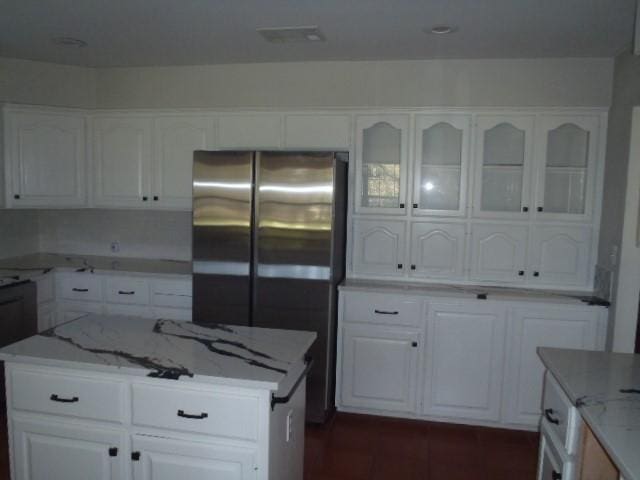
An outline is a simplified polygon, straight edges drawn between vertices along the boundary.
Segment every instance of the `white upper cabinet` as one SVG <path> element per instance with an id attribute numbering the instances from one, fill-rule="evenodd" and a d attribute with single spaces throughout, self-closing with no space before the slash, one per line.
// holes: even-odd
<path id="1" fill-rule="evenodd" d="M 384 221 L 356 219 L 354 223 L 353 234 L 353 271 L 357 274 L 366 274 L 390 276 L 403 276 L 405 271 L 404 259 L 405 253 L 405 235 L 406 225 L 404 221 L 396 221 L 390 220 Z"/>
<path id="2" fill-rule="evenodd" d="M 477 117 L 476 132 L 474 215 L 480 217 L 526 218 L 530 209 L 530 193 L 534 116 L 486 116 L 482 115 Z"/>
<path id="3" fill-rule="evenodd" d="M 409 115 L 365 115 L 356 117 L 356 167 L 355 171 L 356 187 L 356 212 L 367 213 L 399 214 L 403 216 L 406 212 L 406 196 L 408 156 Z"/>
<path id="4" fill-rule="evenodd" d="M 467 177 L 469 153 L 470 116 L 464 115 L 417 115 L 416 120 L 413 195 L 412 211 L 414 215 L 441 215 L 460 216 L 466 214 Z"/>
<path id="5" fill-rule="evenodd" d="M 498 420 L 500 414 L 501 390 L 503 375 L 506 312 L 504 307 L 494 305 L 484 305 L 479 301 L 447 304 L 441 303 L 430 303 L 428 312 L 424 370 L 425 374 L 423 414 L 438 416 L 490 420 Z"/>
<path id="6" fill-rule="evenodd" d="M 593 207 L 599 127 L 599 118 L 592 116 L 543 116 L 538 119 L 536 145 L 537 173 L 536 211 L 539 216 L 546 218 L 573 220 L 584 220 L 590 218 Z"/>
<path id="7" fill-rule="evenodd" d="M 129 115 L 121 116 L 99 116 L 94 119 L 94 146 L 93 165 L 94 183 L 93 202 L 96 206 L 113 207 L 146 207 L 150 201 L 150 167 L 152 155 L 152 119 L 147 117 L 136 117 Z"/>
<path id="8" fill-rule="evenodd" d="M 85 132 L 86 128 L 85 116 L 81 114 L 58 112 L 52 113 L 44 112 L 7 110 L 5 116 L 7 191 L 7 205 L 14 207 L 73 207 L 86 206 L 86 172 L 85 168 L 86 148 Z"/>
<path id="9" fill-rule="evenodd" d="M 466 225 L 462 224 L 427 222 L 416 222 L 411 224 L 411 256 L 410 275 L 418 277 L 442 278 L 449 279 L 461 279 L 464 275 L 464 268 L 466 232 Z"/>
<path id="10" fill-rule="evenodd" d="M 532 234 L 529 259 L 530 268 L 528 274 L 532 276 L 531 283 L 548 284 L 560 284 L 580 286 L 588 286 L 589 276 L 593 274 L 589 261 L 591 250 L 592 226 L 534 226 Z"/>
<path id="11" fill-rule="evenodd" d="M 349 150 L 350 146 L 350 140 L 351 124 L 349 115 L 325 115 L 291 114 L 285 116 L 284 135 L 284 147 L 289 148 L 312 149 L 336 149 Z"/>
<path id="12" fill-rule="evenodd" d="M 268 114 L 258 113 L 256 114 L 237 114 L 221 115 L 218 119 L 218 146 L 222 149 L 249 149 L 253 148 L 268 149 L 277 149 L 281 147 L 282 127 L 282 119 L 280 114 Z"/>
<path id="13" fill-rule="evenodd" d="M 213 149 L 214 145 L 214 134 L 213 121 L 212 117 L 178 116 L 164 116 L 155 118 L 154 127 L 155 148 L 151 168 L 152 179 L 151 198 L 151 204 L 160 208 L 169 208 L 190 209 L 192 201 L 192 181 L 193 151 L 199 150 Z"/>
<path id="14" fill-rule="evenodd" d="M 480 280 L 520 282 L 524 280 L 526 274 L 525 270 L 528 232 L 528 226 L 502 224 L 473 224 L 471 232 L 471 278 Z"/>

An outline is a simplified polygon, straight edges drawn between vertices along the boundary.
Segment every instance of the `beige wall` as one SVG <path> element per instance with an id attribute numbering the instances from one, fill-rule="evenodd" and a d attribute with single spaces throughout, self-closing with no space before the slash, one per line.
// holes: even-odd
<path id="1" fill-rule="evenodd" d="M 35 210 L 0 210 L 0 258 L 5 258 L 22 255 L 39 251 L 39 227 L 38 212 Z"/>
<path id="2" fill-rule="evenodd" d="M 615 299 L 617 292 L 618 265 L 612 262 L 611 254 L 613 249 L 621 246 L 623 225 L 631 133 L 632 111 L 634 105 L 640 105 L 640 56 L 634 56 L 628 51 L 615 58 L 615 64 L 613 84 L 612 104 L 609 116 L 609 127 L 608 131 L 602 221 L 601 225 L 598 262 L 599 267 L 605 272 L 610 272 L 612 280 L 612 299 Z M 615 322 L 635 322 L 635 319 L 615 319 L 613 313 L 616 308 L 615 304 L 611 310 L 610 334 L 615 328 Z M 613 340 L 613 335 L 609 335 L 609 339 Z"/>
<path id="3" fill-rule="evenodd" d="M 0 102 L 9 102 L 30 104 L 75 107 L 93 107 L 96 103 L 96 73 L 94 69 L 23 60 L 0 58 Z"/>
<path id="4" fill-rule="evenodd" d="M 344 106 L 364 107 L 389 106 L 608 106 L 610 102 L 613 61 L 609 59 L 518 59 L 512 60 L 440 60 L 418 61 L 276 63 L 210 66 L 118 68 L 100 69 L 97 75 L 97 106 L 108 108 L 201 107 L 321 107 Z"/>

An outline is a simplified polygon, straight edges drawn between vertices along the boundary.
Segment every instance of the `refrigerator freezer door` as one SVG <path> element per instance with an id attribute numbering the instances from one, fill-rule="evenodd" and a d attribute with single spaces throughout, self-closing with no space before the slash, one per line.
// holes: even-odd
<path id="1" fill-rule="evenodd" d="M 217 323 L 248 325 L 251 317 L 251 274 L 252 216 L 253 152 L 216 152 L 196 151 L 194 155 L 193 180 L 193 321 L 198 324 Z"/>
<path id="2" fill-rule="evenodd" d="M 319 336 L 310 351 L 315 363 L 307 382 L 307 418 L 312 421 L 323 421 L 327 410 L 332 403 L 332 385 L 333 367 L 328 364 L 334 338 L 330 325 L 331 308 L 334 175 L 334 153 L 265 152 L 257 154 L 256 165 L 254 265 L 253 304 L 253 326 L 315 331 Z"/>

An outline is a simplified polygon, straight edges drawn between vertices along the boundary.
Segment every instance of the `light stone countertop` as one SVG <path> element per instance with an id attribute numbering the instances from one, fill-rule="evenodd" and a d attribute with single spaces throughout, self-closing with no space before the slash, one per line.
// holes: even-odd
<path id="1" fill-rule="evenodd" d="M 607 452 L 626 480 L 640 480 L 640 355 L 548 348 L 539 348 L 538 353 L 543 363 L 561 386 L 571 401 L 578 409 L 584 420 Z"/>
<path id="2" fill-rule="evenodd" d="M 10 258 L 0 260 L 0 287 L 32 279 L 53 270 L 60 271 L 82 272 L 131 273 L 162 275 L 191 275 L 191 263 L 187 261 L 117 257 L 71 255 L 43 253 Z"/>
<path id="3" fill-rule="evenodd" d="M 353 291 L 385 293 L 393 293 L 411 295 L 424 295 L 436 297 L 444 297 L 466 299 L 477 299 L 478 295 L 483 296 L 488 300 L 511 301 L 526 301 L 542 303 L 583 305 L 590 304 L 608 306 L 609 302 L 603 302 L 602 299 L 594 298 L 592 292 L 570 291 L 555 291 L 493 286 L 410 283 L 397 281 L 382 281 L 351 279 L 347 279 L 338 287 L 342 291 Z"/>
<path id="4" fill-rule="evenodd" d="M 213 324 L 202 326 L 187 322 L 138 318 L 125 316 L 92 314 L 56 327 L 1 349 L 0 360 L 21 363 L 166 379 L 175 381 L 205 383 L 277 390 L 290 372 L 298 366 L 317 337 L 315 332 L 308 332 Z"/>

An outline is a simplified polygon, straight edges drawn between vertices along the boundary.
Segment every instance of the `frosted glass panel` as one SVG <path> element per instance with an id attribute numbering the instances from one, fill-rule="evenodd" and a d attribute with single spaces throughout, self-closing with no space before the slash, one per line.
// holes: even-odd
<path id="1" fill-rule="evenodd" d="M 481 210 L 485 211 L 508 212 L 517 212 L 521 210 L 522 199 L 525 153 L 525 132 L 507 123 L 502 123 L 484 132 Z"/>
<path id="2" fill-rule="evenodd" d="M 575 167 L 586 167 L 587 165 L 589 142 L 589 132 L 573 124 L 565 124 L 548 132 L 547 157 L 547 165 L 552 166 Z"/>
<path id="3" fill-rule="evenodd" d="M 583 214 L 585 210 L 587 171 L 589 152 L 589 132 L 573 124 L 564 124 L 548 132 L 545 177 L 544 211 L 554 213 Z"/>
<path id="4" fill-rule="evenodd" d="M 400 174 L 402 131 L 385 122 L 380 122 L 363 131 L 363 163 L 362 167 L 363 187 L 362 206 L 367 207 L 374 207 L 397 208 L 400 202 Z"/>
<path id="5" fill-rule="evenodd" d="M 460 200 L 461 167 L 462 161 L 462 131 L 446 123 L 439 123 L 423 131 L 422 136 L 422 159 L 419 206 L 421 209 L 444 210 L 458 210 Z"/>

